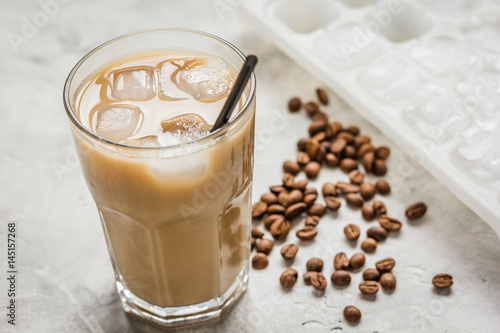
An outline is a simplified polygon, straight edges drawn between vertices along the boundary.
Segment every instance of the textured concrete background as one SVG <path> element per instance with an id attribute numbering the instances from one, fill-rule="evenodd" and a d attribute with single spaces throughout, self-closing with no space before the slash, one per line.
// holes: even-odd
<path id="1" fill-rule="evenodd" d="M 0 218 L 0 310 L 0 331 L 37 332 L 158 332 L 157 328 L 142 323 L 123 313 L 114 285 L 114 279 L 96 209 L 82 177 L 62 103 L 62 90 L 65 78 L 74 64 L 93 47 L 120 34 L 147 28 L 173 26 L 193 28 L 216 34 L 232 42 L 244 52 L 259 55 L 254 200 L 267 190 L 268 185 L 280 183 L 282 161 L 295 158 L 295 141 L 307 133 L 308 120 L 304 114 L 290 115 L 285 110 L 287 99 L 294 94 L 312 100 L 318 82 L 275 48 L 253 35 L 237 16 L 237 0 L 192 1 L 60 1 L 58 7 L 44 8 L 42 0 L 0 2 L 0 25 L 4 41 L 0 61 L 0 134 L 3 143 L 0 148 Z M 309 258 L 315 256 L 323 259 L 329 286 L 323 294 L 317 294 L 300 280 L 292 291 L 282 291 L 278 277 L 286 267 L 279 253 L 279 243 L 270 255 L 270 267 L 261 271 L 251 270 L 249 289 L 231 312 L 220 322 L 181 331 L 254 332 L 323 332 L 334 331 L 383 332 L 496 332 L 500 326 L 500 241 L 489 226 L 472 212 L 426 171 L 416 165 L 408 177 L 399 177 L 395 172 L 397 162 L 409 157 L 380 132 L 365 121 L 353 110 L 330 92 L 332 103 L 326 110 L 334 118 L 346 124 L 359 124 L 363 133 L 371 136 L 377 145 L 387 145 L 394 149 L 388 163 L 394 192 L 383 199 L 392 215 L 402 217 L 406 205 L 419 200 L 427 202 L 430 210 L 424 219 L 410 223 L 405 221 L 401 231 L 381 244 L 375 253 L 367 256 L 366 267 L 373 267 L 377 260 L 391 255 L 397 262 L 394 272 L 398 280 L 397 289 L 391 294 L 380 291 L 376 297 L 364 297 L 357 290 L 362 273 L 355 273 L 349 288 L 339 289 L 330 286 L 333 256 L 341 250 L 350 255 L 359 251 L 359 244 L 349 244 L 341 231 L 349 223 L 358 223 L 363 232 L 376 222 L 368 223 L 361 219 L 360 212 L 343 206 L 337 216 L 325 216 L 318 227 L 319 235 L 311 245 L 299 243 L 294 234 L 300 223 L 296 223 L 287 241 L 302 245 L 292 266 L 302 273 Z M 6 223 L 17 221 L 18 270 L 17 325 L 12 327 L 6 323 Z M 432 276 L 442 272 L 453 274 L 455 283 L 450 293 L 437 293 L 431 285 Z M 344 322 L 341 313 L 343 308 L 351 303 L 361 309 L 363 316 L 361 323 L 354 327 Z M 323 170 L 319 179 L 311 184 L 319 188 L 323 182 L 344 180 L 348 177 L 340 171 Z M 27 29 L 27 22 L 38 23 L 36 29 Z"/>

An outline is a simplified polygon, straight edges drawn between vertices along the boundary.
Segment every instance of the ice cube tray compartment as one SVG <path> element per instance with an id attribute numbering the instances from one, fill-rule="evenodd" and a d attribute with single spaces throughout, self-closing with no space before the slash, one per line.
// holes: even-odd
<path id="1" fill-rule="evenodd" d="M 423 0 L 418 2 L 405 0 L 313 0 L 308 2 L 296 0 L 254 0 L 242 4 L 242 14 L 247 23 L 265 38 L 272 41 L 293 59 L 335 91 L 358 111 L 413 156 L 479 215 L 491 224 L 500 236 L 500 155 L 483 151 L 488 140 L 496 140 L 491 149 L 498 151 L 500 127 L 500 1 L 491 0 Z"/>
<path id="2" fill-rule="evenodd" d="M 327 0 L 311 0 L 307 1 L 295 0 L 287 0 L 276 4 L 273 15 L 286 26 L 290 29 L 300 34 L 310 33 L 329 24 L 339 17 L 339 11 L 334 2 Z"/>

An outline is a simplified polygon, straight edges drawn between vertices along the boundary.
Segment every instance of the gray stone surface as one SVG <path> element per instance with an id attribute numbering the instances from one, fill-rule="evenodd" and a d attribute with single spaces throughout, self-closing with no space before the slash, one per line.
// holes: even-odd
<path id="1" fill-rule="evenodd" d="M 241 22 L 236 11 L 238 0 L 188 1 L 69 1 L 51 9 L 44 22 L 42 1 L 0 1 L 0 27 L 4 37 L 0 61 L 0 134 L 3 143 L 0 147 L 0 309 L 0 332 L 159 332 L 157 328 L 138 321 L 123 312 L 113 284 L 114 279 L 97 213 L 80 171 L 61 98 L 64 81 L 72 66 L 91 48 L 115 36 L 140 29 L 167 26 L 187 27 L 211 32 L 231 41 L 246 53 L 259 55 L 254 200 L 266 191 L 268 185 L 280 182 L 282 161 L 296 156 L 295 140 L 306 135 L 308 122 L 304 114 L 289 115 L 284 109 L 290 95 L 299 95 L 305 100 L 314 98 L 314 89 L 321 84 L 272 46 L 255 37 Z M 288 266 L 280 257 L 278 243 L 270 256 L 270 267 L 261 271 L 251 270 L 249 290 L 223 320 L 209 325 L 181 330 L 185 332 L 321 332 L 336 331 L 381 332 L 497 332 L 500 324 L 500 242 L 491 228 L 421 167 L 412 165 L 409 172 L 401 172 L 409 156 L 330 92 L 332 103 L 326 110 L 334 118 L 346 124 L 357 124 L 379 145 L 384 144 L 393 148 L 389 163 L 393 193 L 384 199 L 391 214 L 402 217 L 405 206 L 420 199 L 428 203 L 430 212 L 421 221 L 405 222 L 402 230 L 379 246 L 375 253 L 367 256 L 366 267 L 372 267 L 378 259 L 392 255 L 397 262 L 394 272 L 398 279 L 398 288 L 391 294 L 382 291 L 375 297 L 363 297 L 357 289 L 362 274 L 354 272 L 351 286 L 340 290 L 329 285 L 323 294 L 316 293 L 300 280 L 290 292 L 279 287 L 279 275 Z M 309 258 L 315 256 L 323 259 L 328 282 L 333 269 L 331 262 L 336 252 L 345 251 L 349 255 L 359 251 L 359 244 L 350 244 L 345 239 L 341 229 L 348 223 L 358 223 L 363 232 L 376 222 L 363 222 L 358 211 L 346 207 L 344 202 L 339 214 L 325 216 L 318 227 L 319 235 L 312 244 L 301 243 L 293 236 L 300 223 L 296 223 L 287 241 L 301 244 L 297 258 L 291 265 L 302 273 Z M 6 225 L 10 220 L 17 223 L 18 268 L 17 295 L 17 319 L 15 328 L 6 324 Z M 455 283 L 449 294 L 435 291 L 430 282 L 434 274 L 442 272 L 453 274 Z M 342 319 L 341 310 L 350 303 L 361 309 L 364 317 L 358 326 L 350 326 Z M 21 37 L 25 20 L 32 21 L 39 19 L 39 27 L 15 46 L 6 39 L 13 33 Z M 323 170 L 318 180 L 311 184 L 317 187 L 324 181 L 346 180 L 346 175 L 336 170 Z"/>

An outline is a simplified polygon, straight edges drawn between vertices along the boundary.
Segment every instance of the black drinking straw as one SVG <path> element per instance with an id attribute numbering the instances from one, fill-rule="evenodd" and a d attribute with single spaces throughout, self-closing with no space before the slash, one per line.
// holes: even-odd
<path id="1" fill-rule="evenodd" d="M 256 65 L 258 60 L 256 56 L 250 54 L 246 59 L 239 73 L 237 78 L 227 99 L 217 119 L 210 132 L 213 132 L 217 130 L 229 121 L 231 115 L 239 100 Z"/>

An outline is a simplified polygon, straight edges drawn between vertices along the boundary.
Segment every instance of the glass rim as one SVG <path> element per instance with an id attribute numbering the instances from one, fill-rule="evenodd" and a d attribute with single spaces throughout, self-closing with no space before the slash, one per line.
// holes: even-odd
<path id="1" fill-rule="evenodd" d="M 63 92 L 63 101 L 65 110 L 67 115 L 76 127 L 85 134 L 99 141 L 115 146 L 133 149 L 145 149 L 168 150 L 174 150 L 182 147 L 214 140 L 223 135 L 228 131 L 231 126 L 239 121 L 250 107 L 255 95 L 256 87 L 256 80 L 255 73 L 252 72 L 250 80 L 250 91 L 243 105 L 240 109 L 236 116 L 221 127 L 215 131 L 194 140 L 169 146 L 136 146 L 119 143 L 105 138 L 98 135 L 82 124 L 73 111 L 70 101 L 70 95 L 69 88 L 75 75 L 85 61 L 94 55 L 95 53 L 109 45 L 125 38 L 136 35 L 155 32 L 175 32 L 175 31 L 200 35 L 211 38 L 227 46 L 239 56 L 243 62 L 247 58 L 236 46 L 222 38 L 212 34 L 197 30 L 184 28 L 155 28 L 136 31 L 118 36 L 103 43 L 94 48 L 82 57 L 75 65 L 70 72 L 65 82 Z"/>

